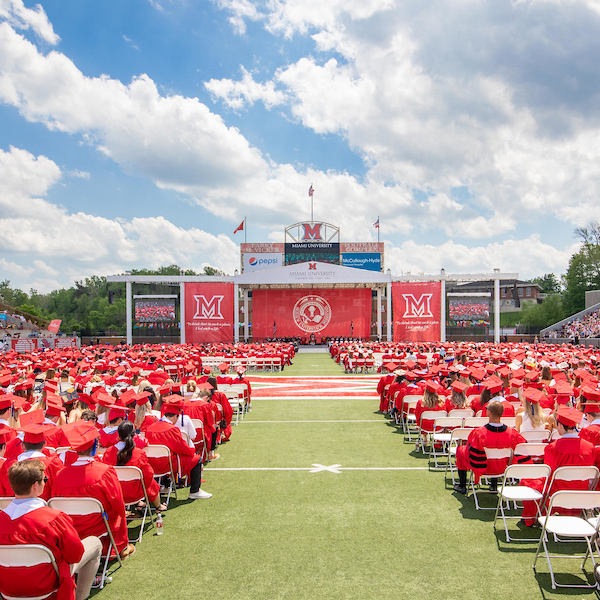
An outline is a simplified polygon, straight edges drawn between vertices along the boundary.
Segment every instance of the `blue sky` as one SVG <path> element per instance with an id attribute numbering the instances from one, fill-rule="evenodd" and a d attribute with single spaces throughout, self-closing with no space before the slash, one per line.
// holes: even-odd
<path id="1" fill-rule="evenodd" d="M 340 225 L 342 241 L 376 240 L 373 223 L 379 215 L 386 265 L 395 273 L 476 273 L 498 268 L 527 278 L 550 272 L 564 273 L 577 244 L 573 229 L 600 218 L 597 184 L 599 178 L 600 8 L 596 0 L 435 0 L 431 2 L 380 0 L 150 0 L 93 2 L 89 0 L 0 0 L 0 278 L 26 290 L 49 291 L 83 278 L 175 263 L 196 270 L 209 263 L 230 273 L 239 266 L 239 235 L 233 229 L 247 216 L 248 242 L 283 241 L 284 227 L 309 217 L 308 186 L 314 185 L 315 218 Z"/>

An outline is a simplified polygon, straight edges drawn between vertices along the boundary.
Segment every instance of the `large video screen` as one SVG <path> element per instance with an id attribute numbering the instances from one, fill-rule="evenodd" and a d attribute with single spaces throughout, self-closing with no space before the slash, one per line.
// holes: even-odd
<path id="1" fill-rule="evenodd" d="M 450 297 L 448 302 L 449 312 L 449 325 L 459 327 L 482 326 L 490 326 L 490 304 L 489 299 L 478 297 Z"/>
<path id="2" fill-rule="evenodd" d="M 135 320 L 138 326 L 153 323 L 176 323 L 176 314 L 175 299 L 163 299 L 145 300 L 135 300 L 134 315 Z"/>
<path id="3" fill-rule="evenodd" d="M 297 243 L 285 243 L 285 265 L 291 265 L 306 262 L 320 262 L 332 264 L 340 264 L 340 244 L 327 242 L 301 242 Z"/>

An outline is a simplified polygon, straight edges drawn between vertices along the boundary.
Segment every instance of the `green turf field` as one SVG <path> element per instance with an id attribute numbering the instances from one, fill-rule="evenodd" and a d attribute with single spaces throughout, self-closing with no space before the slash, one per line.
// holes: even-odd
<path id="1" fill-rule="evenodd" d="M 179 502 L 173 502 L 164 519 L 164 536 L 146 534 L 132 557 L 113 574 L 114 581 L 96 595 L 100 600 L 165 599 L 381 599 L 512 599 L 596 598 L 596 593 L 578 590 L 552 591 L 545 558 L 539 558 L 537 578 L 531 567 L 536 543 L 505 544 L 503 533 L 494 534 L 492 527 L 493 512 L 474 511 L 474 502 L 445 489 L 443 473 L 426 470 L 427 463 L 384 416 L 377 413 L 377 399 L 354 398 L 281 400 L 253 399 L 253 410 L 233 431 L 232 440 L 220 447 L 221 458 L 205 468 L 203 488 L 215 495 L 210 500 L 186 501 L 188 489 L 180 490 Z M 299 355 L 284 375 L 316 374 L 339 375 L 342 370 L 325 354 Z M 563 571 L 577 573 L 578 561 L 563 562 Z M 343 468 L 338 474 L 325 469 L 337 464 Z M 340 421 L 335 423 L 302 422 L 319 420 Z"/>

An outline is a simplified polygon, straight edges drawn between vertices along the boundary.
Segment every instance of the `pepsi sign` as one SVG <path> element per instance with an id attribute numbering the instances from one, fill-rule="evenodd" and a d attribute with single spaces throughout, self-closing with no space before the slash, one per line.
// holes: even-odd
<path id="1" fill-rule="evenodd" d="M 249 253 L 243 255 L 243 273 L 276 268 L 283 266 L 283 255 L 279 253 Z"/>

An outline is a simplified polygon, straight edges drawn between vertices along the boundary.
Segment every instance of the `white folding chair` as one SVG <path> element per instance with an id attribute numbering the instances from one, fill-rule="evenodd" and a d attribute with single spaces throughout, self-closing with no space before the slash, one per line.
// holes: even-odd
<path id="1" fill-rule="evenodd" d="M 166 505 L 168 506 L 172 493 L 176 499 L 177 497 L 177 481 L 172 462 L 170 449 L 164 445 L 152 445 L 152 444 L 145 447 L 143 450 L 148 457 L 150 463 L 154 470 L 154 478 L 159 480 L 159 483 L 164 477 L 168 477 L 170 481 L 167 493 Z M 167 458 L 168 460 L 169 469 L 162 472 L 157 472 L 163 470 L 155 468 L 158 466 L 155 459 L 164 459 Z"/>
<path id="2" fill-rule="evenodd" d="M 447 471 L 450 470 L 453 486 L 456 482 L 454 473 L 456 466 L 456 455 L 458 446 L 467 441 L 469 436 L 472 432 L 472 428 L 459 427 L 451 431 L 451 437 L 448 448 L 448 461 L 446 467 L 445 480 L 447 475 Z"/>
<path id="3" fill-rule="evenodd" d="M 488 417 L 480 417 L 475 416 L 469 417 L 464 419 L 463 426 L 467 428 L 475 428 L 480 427 L 486 425 L 489 421 Z"/>
<path id="4" fill-rule="evenodd" d="M 191 419 L 193 425 L 196 431 L 196 436 L 193 441 L 196 453 L 200 455 L 202 460 L 203 460 L 205 452 L 204 423 L 199 419 Z"/>
<path id="5" fill-rule="evenodd" d="M 449 411 L 448 416 L 451 417 L 459 417 L 463 419 L 469 418 L 474 416 L 474 411 L 471 409 L 453 409 Z"/>
<path id="6" fill-rule="evenodd" d="M 428 443 L 431 444 L 431 435 L 435 428 L 431 431 L 423 430 L 423 423 L 426 421 L 430 421 L 435 422 L 436 419 L 440 417 L 447 416 L 447 413 L 444 411 L 429 411 L 425 411 L 421 414 L 420 421 L 418 425 L 418 443 L 423 453 L 425 453 L 425 449 L 424 434 L 428 437 Z"/>
<path id="7" fill-rule="evenodd" d="M 521 431 L 520 434 L 524 437 L 527 442 L 546 442 L 550 439 L 551 431 L 546 429 L 541 430 L 531 430 Z"/>
<path id="8" fill-rule="evenodd" d="M 514 455 L 518 460 L 518 457 L 530 457 L 534 463 L 541 463 L 544 459 L 544 455 L 547 444 L 542 442 L 526 442 L 517 444 L 514 450 Z"/>
<path id="9" fill-rule="evenodd" d="M 120 483 L 134 482 L 138 482 L 140 492 L 139 497 L 132 499 L 125 503 L 126 508 L 133 506 L 137 506 L 139 502 L 143 501 L 145 505 L 141 519 L 142 521 L 137 542 L 141 541 L 147 517 L 150 516 L 151 529 L 154 525 L 152 517 L 150 503 L 144 483 L 142 470 L 137 467 L 128 465 L 114 467 Z M 138 517 L 133 517 L 128 519 L 133 521 Z M 125 494 L 125 489 L 122 490 Z"/>
<path id="10" fill-rule="evenodd" d="M 58 567 L 51 551 L 46 547 L 40 544 L 20 544 L 18 545 L 0 545 L 0 566 L 3 570 L 12 568 L 33 567 L 44 564 L 50 565 L 55 574 L 54 581 L 50 587 L 50 591 L 42 596 L 38 595 L 24 595 L 13 596 L 14 590 L 19 589 L 19 585 L 14 586 L 18 577 L 4 577 L 4 583 L 0 582 L 0 597 L 6 600 L 41 600 L 49 597 L 56 593 L 58 589 L 59 575 Z M 5 587 L 10 579 L 10 587 Z M 50 571 L 48 579 L 50 578 L 51 572 Z"/>
<path id="11" fill-rule="evenodd" d="M 591 490 L 595 489 L 600 477 L 600 472 L 596 466 L 572 466 L 569 465 L 557 468 L 553 474 L 545 496 L 544 505 L 548 504 L 550 496 L 557 491 L 552 489 L 557 481 L 574 482 L 581 482 L 581 489 L 586 490 Z"/>
<path id="12" fill-rule="evenodd" d="M 507 521 L 509 519 L 520 519 L 521 516 L 507 515 L 505 511 L 509 509 L 511 501 L 515 509 L 522 508 L 516 503 L 527 501 L 535 502 L 537 519 L 540 515 L 540 503 L 544 498 L 546 489 L 551 473 L 550 466 L 543 464 L 512 464 L 506 468 L 502 484 L 498 489 L 498 502 L 494 518 L 493 527 L 495 531 L 499 512 L 504 524 L 507 542 L 516 541 L 534 541 L 532 538 L 520 538 L 510 537 Z M 529 487 L 520 483 L 524 479 L 544 479 L 543 487 L 541 491 Z M 539 540 L 536 536 L 535 541 Z"/>
<path id="13" fill-rule="evenodd" d="M 417 425 L 415 411 L 417 405 L 417 401 L 410 401 L 406 404 L 406 396 L 403 402 L 403 430 L 406 441 L 406 436 L 408 436 L 408 440 L 412 443 L 412 433 L 416 433 L 417 429 Z"/>
<path id="14" fill-rule="evenodd" d="M 585 519 L 579 516 L 561 515 L 555 514 L 556 509 L 569 510 L 580 510 L 584 514 L 600 509 L 600 492 L 584 490 L 562 490 L 553 494 L 550 499 L 547 515 L 538 518 L 542 531 L 532 566 L 535 572 L 537 559 L 543 547 L 548 564 L 553 589 L 559 587 L 592 589 L 596 588 L 596 583 L 576 584 L 557 583 L 551 561 L 552 558 L 583 558 L 581 569 L 584 570 L 587 557 L 591 555 L 594 568 L 597 563 L 592 547 L 592 543 L 600 557 L 600 551 L 598 544 L 598 529 Z M 586 555 L 558 554 L 550 554 L 548 547 L 548 533 L 553 534 L 555 545 L 562 540 L 585 540 L 587 547 Z"/>
<path id="15" fill-rule="evenodd" d="M 505 460 L 507 466 L 512 456 L 513 449 L 509 447 L 510 448 L 484 448 L 487 460 Z M 481 489 L 481 481 L 485 480 L 502 478 L 506 468 L 506 466 L 500 470 L 489 467 L 480 477 L 480 482 L 477 486 L 480 494 L 497 493 L 492 490 L 488 491 Z M 495 507 L 486 507 L 480 506 L 476 485 L 474 481 L 473 472 L 471 472 L 471 477 L 470 481 L 476 507 L 477 510 L 495 510 Z"/>
<path id="16" fill-rule="evenodd" d="M 48 504 L 49 507 L 63 512 L 69 515 L 87 516 L 100 515 L 105 527 L 105 532 L 96 537 L 102 538 L 108 536 L 109 541 L 107 551 L 102 569 L 101 579 L 99 585 L 93 587 L 103 588 L 106 580 L 106 574 L 111 555 L 112 548 L 121 567 L 122 561 L 115 543 L 113 535 L 108 522 L 107 515 L 102 504 L 98 499 L 89 497 L 56 497 L 49 499 Z"/>
<path id="17" fill-rule="evenodd" d="M 243 411 L 243 400 L 241 399 L 237 390 L 226 389 L 228 390 L 224 393 L 229 401 L 231 407 L 232 407 L 236 425 L 239 424 L 240 415 Z"/>
<path id="18" fill-rule="evenodd" d="M 452 430 L 458 428 L 462 427 L 463 418 L 454 416 L 443 416 L 435 419 L 434 427 L 434 431 L 431 437 L 429 451 L 428 465 L 431 469 L 431 459 L 433 458 L 435 469 L 439 468 L 437 462 L 439 457 L 449 457 L 449 452 L 448 448 L 452 437 Z"/>
<path id="19" fill-rule="evenodd" d="M 508 426 L 508 427 L 515 428 L 516 424 L 516 417 L 510 416 L 506 416 L 508 417 L 501 417 L 501 423 Z"/>

